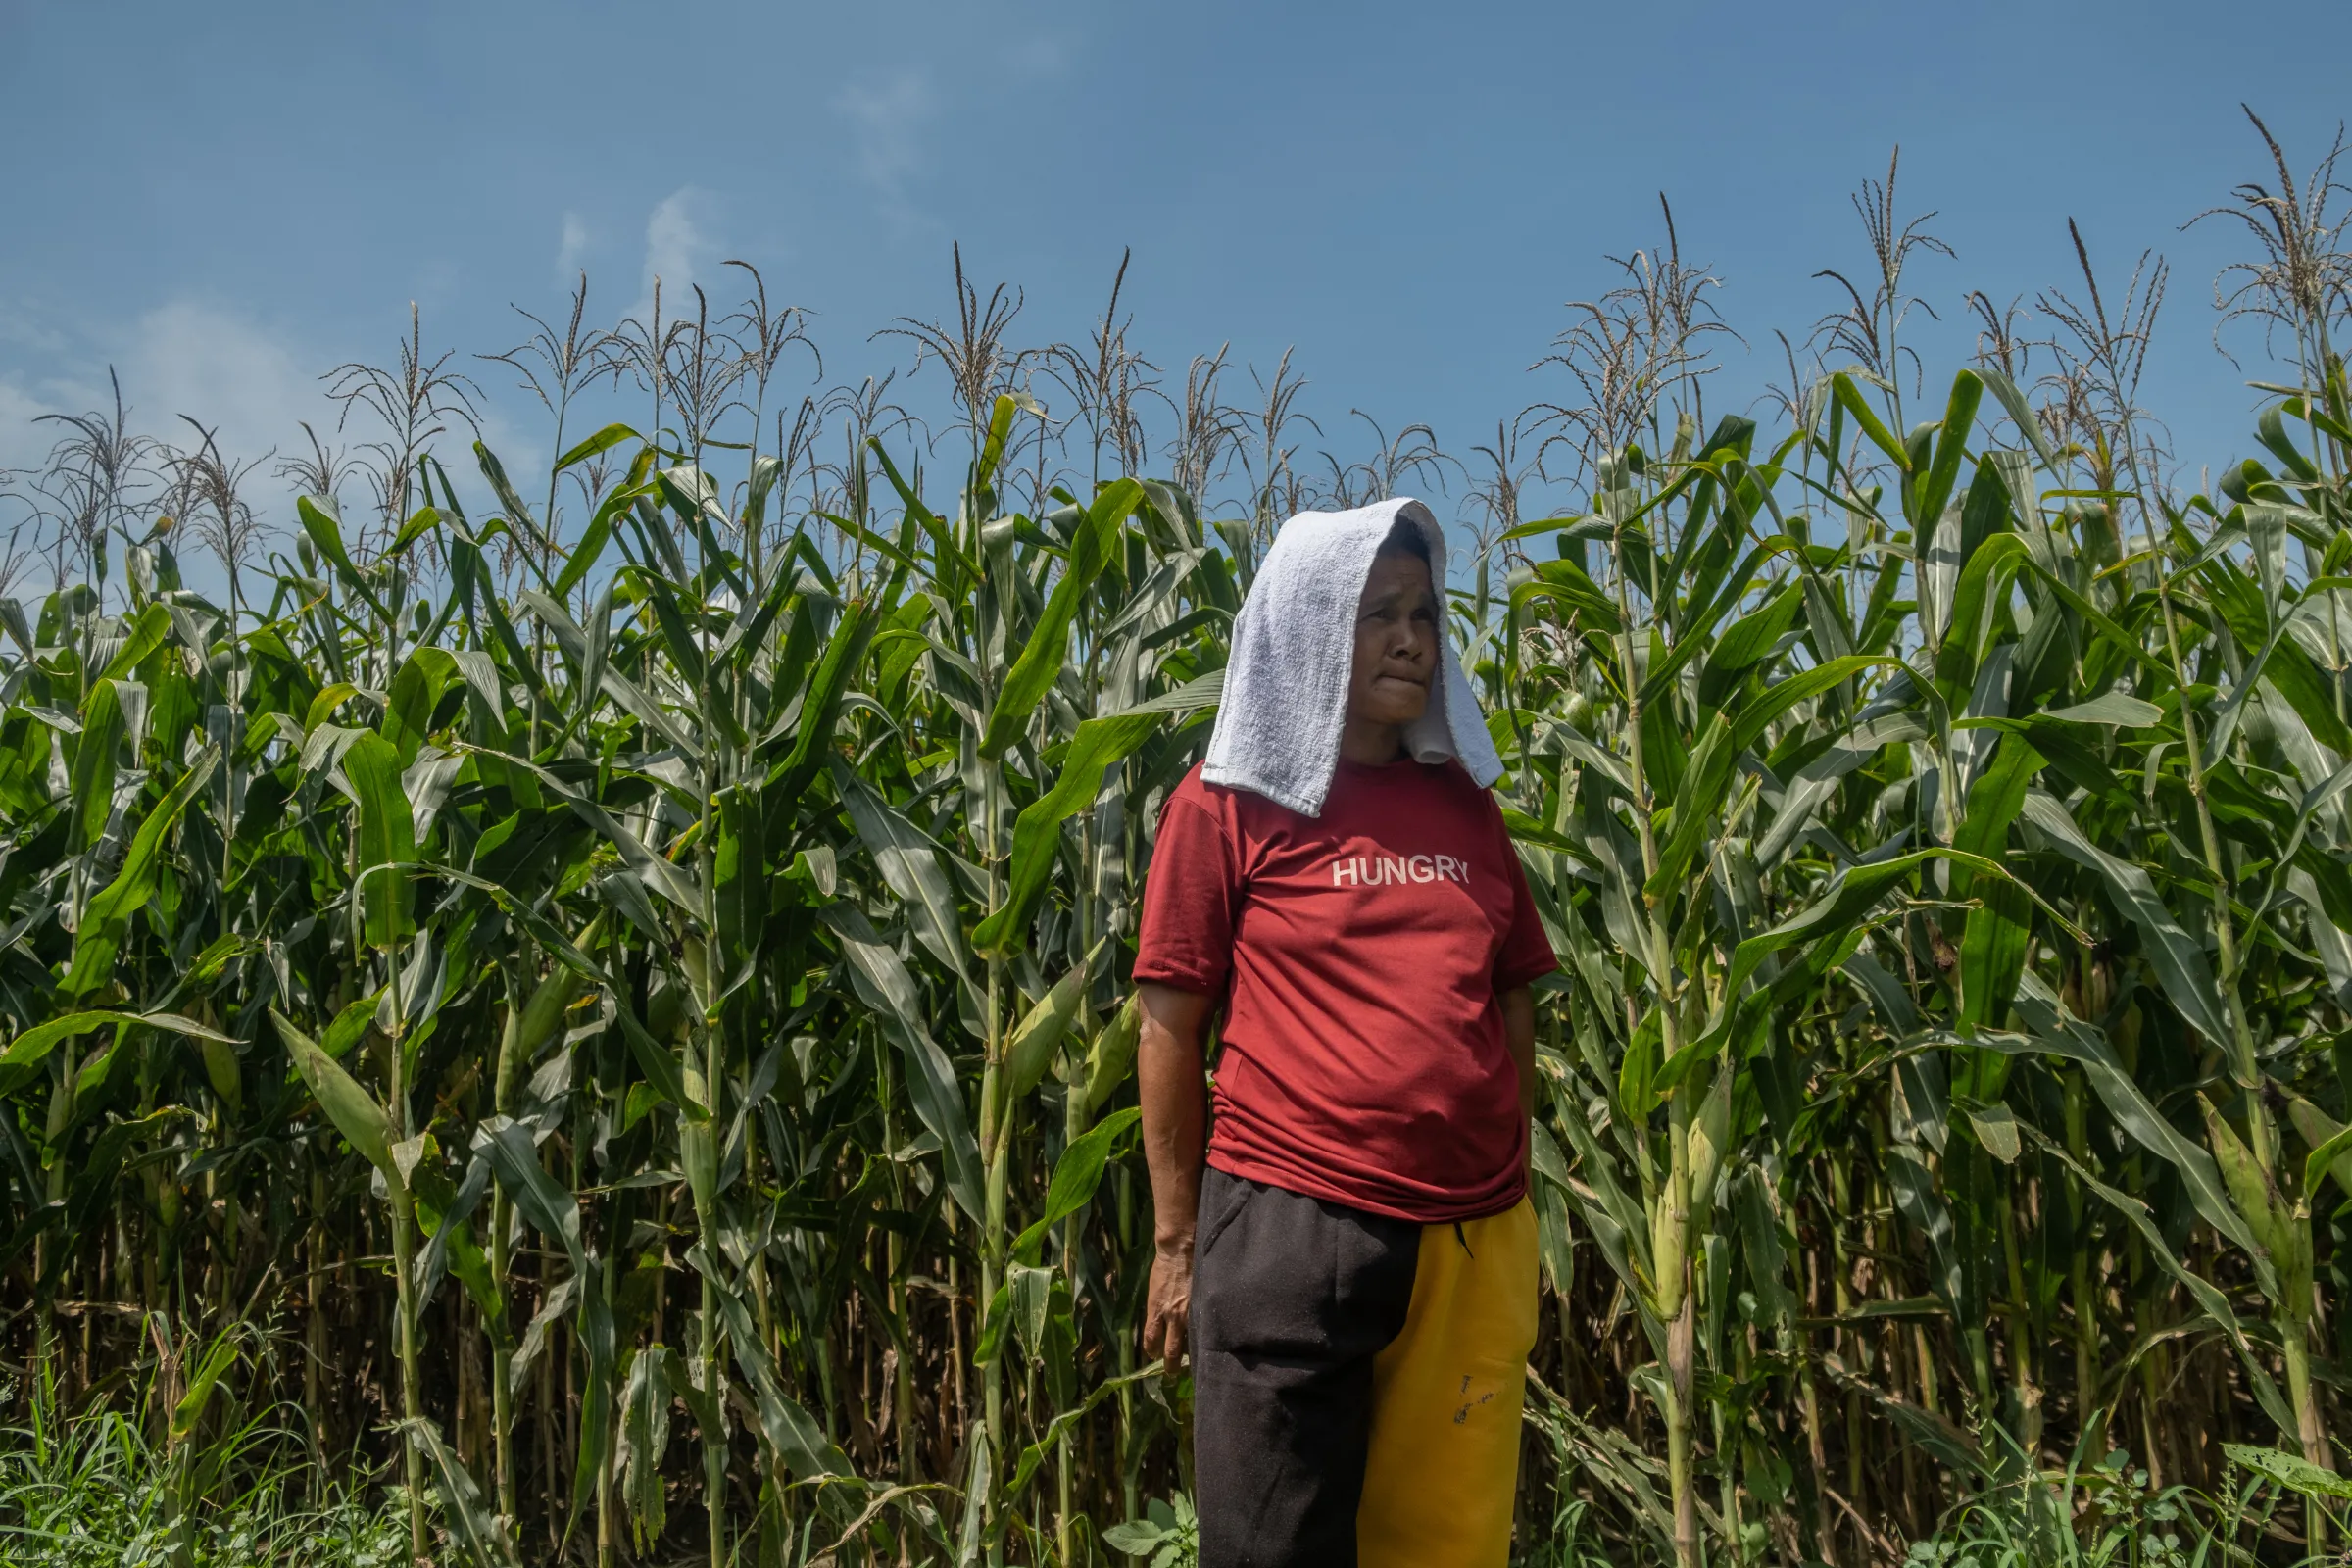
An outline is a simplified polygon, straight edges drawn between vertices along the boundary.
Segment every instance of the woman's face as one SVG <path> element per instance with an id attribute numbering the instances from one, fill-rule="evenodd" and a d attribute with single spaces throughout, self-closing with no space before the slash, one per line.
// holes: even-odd
<path id="1" fill-rule="evenodd" d="M 1438 610 L 1428 564 L 1412 554 L 1384 552 L 1375 557 L 1359 603 L 1348 703 L 1348 716 L 1373 723 L 1402 725 L 1418 719 L 1426 709 L 1437 657 L 1439 629 Z"/>

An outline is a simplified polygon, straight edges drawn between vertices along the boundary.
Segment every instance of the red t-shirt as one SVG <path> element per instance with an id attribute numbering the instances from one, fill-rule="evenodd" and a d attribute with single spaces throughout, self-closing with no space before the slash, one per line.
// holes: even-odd
<path id="1" fill-rule="evenodd" d="M 1438 1223 L 1501 1212 L 1523 1196 L 1527 1129 L 1497 996 L 1557 967 L 1496 804 L 1457 762 L 1362 764 L 1340 760 L 1321 817 L 1308 818 L 1254 793 L 1203 784 L 1197 766 L 1170 797 L 1159 823 L 1144 896 L 1135 979 L 1217 995 L 1225 1002 L 1208 1163 L 1229 1174 L 1409 1222 Z"/>

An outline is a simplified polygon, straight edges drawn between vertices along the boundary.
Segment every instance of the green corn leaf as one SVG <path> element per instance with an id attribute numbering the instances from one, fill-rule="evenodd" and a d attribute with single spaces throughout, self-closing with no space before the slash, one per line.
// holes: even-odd
<path id="1" fill-rule="evenodd" d="M 1109 1377 L 1095 1385 L 1078 1404 L 1057 1414 L 1046 1427 L 1036 1442 L 1025 1447 L 1004 1490 L 1008 1497 L 1021 1495 L 1051 1455 L 1054 1453 L 1064 1435 L 1108 1397 L 1129 1387 L 1163 1376 L 1162 1364 L 1155 1362 L 1132 1372 Z"/>
<path id="2" fill-rule="evenodd" d="M 919 942 L 961 980 L 968 978 L 968 957 L 954 888 L 942 863 L 940 847 L 885 800 L 838 757 L 830 763 L 835 792 L 889 889 L 908 909 Z"/>
<path id="3" fill-rule="evenodd" d="M 581 976 L 570 968 L 557 968 L 531 990 L 531 996 L 522 1005 L 522 1016 L 515 1026 L 515 1050 L 524 1062 L 536 1059 L 564 1021 L 564 1014 L 581 996 Z M 585 948 L 592 948 L 606 920 L 599 913 L 577 940 Z"/>
<path id="4" fill-rule="evenodd" d="M 822 1427 L 804 1408 L 785 1395 L 774 1365 L 742 1296 L 723 1275 L 707 1248 L 699 1243 L 688 1250 L 687 1260 L 710 1286 L 724 1325 L 728 1348 L 754 1390 L 763 1437 L 773 1452 L 802 1480 L 855 1474 L 847 1456 L 825 1437 Z"/>
<path id="5" fill-rule="evenodd" d="M 2144 728 L 2156 724 L 2162 718 L 2163 710 L 2154 704 L 2126 694 L 2110 691 L 2083 702 L 2046 710 L 2038 716 L 2046 719 L 2123 727 Z"/>
<path id="6" fill-rule="evenodd" d="M 1812 905 L 1781 924 L 1742 941 L 1735 951 L 1722 995 L 1726 999 L 1710 1028 L 1661 1065 L 1651 1087 L 1656 1094 L 1671 1091 L 1692 1067 L 1712 1058 L 1728 1042 L 1742 1019 L 1743 987 L 1767 958 L 1791 947 L 1809 944 L 1819 954 L 1833 954 L 1853 935 L 1865 915 L 1928 859 L 1938 858 L 2015 882 L 2011 872 L 1994 861 L 1954 849 L 1929 849 L 1840 869 Z M 2017 883 L 2039 908 L 2072 934 L 2080 929 L 2026 884 Z"/>
<path id="7" fill-rule="evenodd" d="M 2217 1047 L 2227 1047 L 2232 1038 L 2213 972 L 2202 946 L 2184 931 L 2157 892 L 2145 870 L 2095 846 L 2082 834 L 2064 806 L 2052 796 L 2031 791 L 2022 805 L 2021 813 L 2062 855 L 2101 877 L 2117 906 L 2139 931 L 2146 956 L 2162 982 L 2164 993 L 2183 1017 Z"/>
<path id="8" fill-rule="evenodd" d="M 1926 527 L 1941 516 L 1955 485 L 1984 383 L 1975 371 L 1963 368 L 1956 375 L 1936 437 L 1933 460 L 1927 471 L 1919 476 L 1912 514 Z"/>
<path id="9" fill-rule="evenodd" d="M 546 537 L 528 505 L 515 490 L 505 469 L 503 463 L 485 443 L 476 440 L 471 445 L 480 470 L 505 517 L 534 549 L 533 555 L 543 554 L 547 547 Z M 559 461 L 558 469 L 570 465 Z"/>
<path id="10" fill-rule="evenodd" d="M 127 680 L 170 636 L 173 623 L 168 607 L 159 602 L 147 606 L 132 619 L 122 643 L 96 677 L 98 681 Z"/>
<path id="11" fill-rule="evenodd" d="M 394 747 L 403 769 L 413 762 L 431 726 L 431 719 L 445 692 L 459 676 L 457 661 L 447 650 L 428 646 L 416 650 L 397 672 L 388 696 L 382 734 Z"/>
<path id="12" fill-rule="evenodd" d="M 2269 1281 L 2271 1268 L 2251 1230 L 2233 1206 L 2213 1157 L 2178 1131 L 2149 1102 L 2117 1057 L 2102 1033 L 2071 1017 L 2044 982 L 2029 970 L 2022 976 L 2013 1004 L 2028 1032 L 2024 1037 L 1980 1030 L 1976 1043 L 2013 1055 L 2040 1050 L 2080 1063 L 2090 1086 L 2117 1123 L 2141 1146 L 2175 1166 L 2198 1214 L 2220 1234 L 2252 1256 L 2258 1278 Z"/>
<path id="13" fill-rule="evenodd" d="M 2174 1252 L 2145 1203 L 2104 1183 L 2061 1148 L 2022 1121 L 2019 1129 L 2049 1157 L 2066 1167 L 2088 1190 L 2125 1217 L 2140 1235 L 2158 1263 L 2182 1285 L 2238 1354 L 2245 1377 L 2258 1405 L 2281 1432 L 2297 1431 L 2296 1419 L 2262 1362 L 2228 1298 L 2208 1281 L 2185 1266 Z"/>
<path id="14" fill-rule="evenodd" d="M 756 788 L 740 786 L 722 789 L 714 799 L 717 842 L 710 868 L 716 946 L 713 956 L 727 971 L 739 971 L 743 964 L 756 961 L 762 950 L 772 894 L 768 880 L 766 839 L 768 812 Z"/>
<path id="15" fill-rule="evenodd" d="M 503 1188 L 528 1223 L 563 1246 L 575 1277 L 585 1280 L 591 1277 L 593 1261 L 583 1243 L 578 1200 L 561 1187 L 543 1167 L 527 1127 L 495 1115 L 482 1123 L 477 1140 Z"/>
<path id="16" fill-rule="evenodd" d="M 1607 1262 L 1645 1315 L 1644 1326 L 1655 1348 L 1664 1349 L 1664 1327 L 1648 1314 L 1647 1303 L 1652 1265 L 1647 1218 L 1638 1196 L 1627 1189 L 1610 1158 L 1581 1115 L 1571 1110 L 1559 1117 L 1558 1125 L 1577 1154 L 1576 1173 L 1583 1182 L 1565 1189 L 1572 1204 L 1590 1228 Z"/>
<path id="17" fill-rule="evenodd" d="M 1565 609 L 1572 622 L 1587 633 L 1614 638 L 1624 626 L 1615 605 L 1590 575 L 1570 561 L 1538 563 L 1533 576 L 1512 586 L 1508 603 L 1514 612 L 1536 599 L 1549 598 Z"/>
<path id="18" fill-rule="evenodd" d="M 443 1501 L 444 1520 L 454 1540 L 474 1568 L 519 1568 L 519 1560 L 506 1525 L 483 1496 L 479 1487 L 457 1453 L 448 1446 L 431 1421 L 422 1417 L 398 1423 L 400 1432 L 421 1452 Z"/>
<path id="19" fill-rule="evenodd" d="M 164 842 L 191 802 L 208 783 L 221 757 L 219 747 L 208 747 L 166 794 L 141 824 L 113 879 L 90 900 L 75 935 L 71 968 L 60 990 L 74 999 L 90 994 L 111 976 L 118 952 L 128 931 L 131 918 L 155 898 L 164 860 Z"/>
<path id="20" fill-rule="evenodd" d="M 416 1302 L 421 1307 L 431 1302 L 447 1273 L 453 1270 L 482 1310 L 494 1337 L 504 1339 L 504 1296 L 490 1279 L 483 1251 L 473 1239 L 471 1221 L 493 1181 L 493 1168 L 487 1158 L 477 1153 L 469 1160 L 463 1183 L 452 1189 L 444 1176 L 420 1166 L 415 1175 L 419 1226 L 429 1234 L 425 1247 L 412 1261 Z"/>
<path id="21" fill-rule="evenodd" d="M 2224 1454 L 2231 1463 L 2273 1482 L 2302 1496 L 2352 1500 L 2352 1480 L 2289 1452 L 2235 1444 L 2223 1444 Z"/>
<path id="22" fill-rule="evenodd" d="M 1755 745 L 1768 727 L 1796 705 L 1819 696 L 1874 666 L 1902 667 L 1900 661 L 1881 656 L 1855 655 L 1836 660 L 1782 680 L 1740 709 L 1731 737 L 1734 754 Z"/>
<path id="23" fill-rule="evenodd" d="M 514 758 L 505 758 L 507 765 L 524 768 L 537 777 L 542 787 L 565 802 L 580 819 L 596 829 L 618 853 L 622 861 L 647 889 L 663 897 L 688 916 L 698 918 L 703 914 L 701 893 L 691 871 L 655 853 L 605 808 L 549 770 Z"/>
<path id="24" fill-rule="evenodd" d="M 331 498 L 297 496 L 298 520 L 319 554 L 379 617 L 389 618 L 367 576 L 350 557 L 344 542 L 334 503 Z"/>
<path id="25" fill-rule="evenodd" d="M 1103 488 L 1082 521 L 1060 577 L 999 692 L 980 742 L 980 755 L 991 762 L 1000 759 L 1024 727 L 1061 668 L 1071 628 L 1080 605 L 1103 566 L 1107 564 L 1126 518 L 1144 503 L 1144 491 L 1136 481 L 1122 478 Z"/>
<path id="26" fill-rule="evenodd" d="M 432 531 L 444 521 L 444 514 L 431 505 L 417 509 L 401 527 L 383 553 L 386 560 L 397 559 L 416 541 Z"/>
<path id="27" fill-rule="evenodd" d="M 2205 579 L 2214 586 L 2213 602 L 2241 649 L 2261 650 L 2260 678 L 2284 698 L 2317 739 L 2341 755 L 2352 753 L 2352 729 L 2336 711 L 2334 687 L 2328 676 L 2291 637 L 2278 636 L 2285 622 L 2274 628 L 2258 588 L 2241 573 L 2224 577 L 2214 570 Z"/>
<path id="28" fill-rule="evenodd" d="M 611 697 L 618 707 L 698 764 L 704 755 L 702 746 L 682 723 L 626 675 L 607 664 L 599 674 L 599 688 L 603 695 Z M 584 708 L 593 700 L 584 697 L 580 700 Z M 583 711 L 583 720 L 590 715 Z"/>
<path id="29" fill-rule="evenodd" d="M 1833 395 L 1839 406 L 1855 422 L 1869 440 L 1900 470 L 1909 473 L 1913 467 L 1911 455 L 1906 446 L 1894 437 L 1868 403 L 1849 374 L 1840 372 L 1831 378 Z"/>
<path id="30" fill-rule="evenodd" d="M 1013 421 L 1025 398 L 1006 393 L 998 395 L 993 406 L 985 441 L 976 471 L 976 484 L 982 488 L 992 487 L 1003 460 Z"/>
<path id="31" fill-rule="evenodd" d="M 2162 662 L 2141 646 L 2140 642 L 2113 620 L 2075 588 L 2038 561 L 2028 559 L 2023 567 L 2037 579 L 2071 611 L 2093 628 L 2106 641 L 2161 681 L 2170 684 L 2171 674 Z"/>
<path id="32" fill-rule="evenodd" d="M 1574 1290 L 1576 1275 L 1574 1241 L 1565 1183 L 1536 1182 L 1530 1195 L 1538 1219 L 1538 1243 L 1544 1280 L 1549 1285 L 1555 1297 L 1566 1296 Z M 1552 1154 L 1557 1158 L 1556 1144 Z M 1550 1142 L 1548 1132 L 1544 1139 Z"/>
<path id="33" fill-rule="evenodd" d="M 1961 947 L 1961 1030 L 1966 1034 L 1979 1025 L 1998 1025 L 2023 969 L 2030 945 L 2030 902 L 2022 885 L 2006 879 L 1988 879 L 1981 892 L 1982 905 L 1967 914 Z M 1994 762 L 1971 785 L 1963 823 L 1954 838 L 1954 848 L 1996 861 L 2005 854 L 2010 824 L 2021 807 L 2031 780 L 2045 762 L 2023 735 L 2003 736 Z M 1973 869 L 1958 862 L 1951 871 L 1950 890 L 1953 899 L 1968 899 L 1976 889 Z"/>
<path id="34" fill-rule="evenodd" d="M 633 466 L 629 480 L 605 497 L 554 581 L 548 585 L 550 594 L 559 602 L 564 601 L 583 584 L 599 563 L 614 535 L 616 521 L 646 493 L 641 472 L 650 466 L 650 447 Z"/>
<path id="35" fill-rule="evenodd" d="M 323 686 L 308 707 L 301 728 L 305 736 L 315 731 L 346 702 L 358 694 L 357 686 L 347 681 L 336 681 Z"/>
<path id="36" fill-rule="evenodd" d="M 644 1086 L 661 1102 L 675 1104 L 689 1122 L 698 1123 L 708 1121 L 712 1113 L 702 1098 L 694 1093 L 681 1070 L 677 1054 L 664 1043 L 654 1038 L 628 1005 L 616 1004 L 614 1017 L 621 1027 L 633 1061 L 644 1076 Z"/>
<path id="37" fill-rule="evenodd" d="M 2339 1126 L 2320 1108 L 2298 1095 L 2288 1101 L 2289 1116 L 2310 1149 L 2304 1169 L 2303 1192 L 2316 1196 L 2323 1176 L 2331 1176 L 2346 1196 L 2352 1196 L 2352 1127 Z"/>
<path id="38" fill-rule="evenodd" d="M 91 1009 L 53 1019 L 21 1033 L 0 1050 L 0 1068 L 31 1067 L 47 1057 L 60 1043 L 109 1025 L 155 1027 L 202 1041 L 233 1045 L 233 1039 L 194 1020 L 170 1012 L 139 1014 Z"/>
<path id="39" fill-rule="evenodd" d="M 1642 1124 L 1661 1102 L 1661 1091 L 1656 1082 L 1661 1034 L 1653 1016 L 1644 1019 L 1628 1044 L 1620 1061 L 1617 1085 L 1617 1105 L 1630 1121 Z"/>
<path id="40" fill-rule="evenodd" d="M 2032 781 L 2046 761 L 2023 734 L 2003 735 L 1992 762 L 1970 787 L 1961 823 L 1953 838 L 1953 847 L 1975 857 L 1998 860 L 2005 852 L 2011 825 L 2022 808 Z M 1963 861 L 1953 866 L 1950 887 L 1954 899 L 1966 898 L 1973 883 L 1974 869 Z"/>
<path id="41" fill-rule="evenodd" d="M 1897 1209 L 1926 1242 L 1930 1287 L 1956 1321 L 1968 1322 L 1977 1314 L 1968 1271 L 1959 1250 L 1950 1206 L 1929 1168 L 1925 1152 L 1916 1145 L 1896 1143 L 1886 1147 L 1886 1177 Z"/>
<path id="42" fill-rule="evenodd" d="M 588 1515 L 611 1442 L 614 1376 L 616 1363 L 615 1329 L 610 1304 L 586 1276 L 581 1276 L 583 1287 L 574 1298 L 578 1334 L 585 1352 L 586 1376 L 581 1401 L 578 1447 L 574 1463 L 571 1514 L 574 1521 Z"/>
<path id="43" fill-rule="evenodd" d="M 941 1144 L 950 1193 L 975 1223 L 986 1223 L 979 1153 L 951 1061 L 930 1035 L 919 994 L 897 952 L 881 942 L 860 911 L 836 902 L 820 911 L 849 959 L 854 983 L 861 999 L 881 1017 L 906 1061 L 907 1088 L 917 1117 Z"/>
<path id="44" fill-rule="evenodd" d="M 328 1118 L 353 1149 L 381 1172 L 394 1194 L 405 1193 L 408 1181 L 392 1155 L 390 1120 L 383 1107 L 338 1063 L 273 1007 L 269 1014 L 296 1068 Z"/>
<path id="45" fill-rule="evenodd" d="M 2000 533 L 1982 545 L 1964 560 L 1955 587 L 1949 625 L 1936 667 L 1938 678 L 1964 690 L 1974 681 L 1995 614 L 2010 592 L 2010 583 L 2029 556 L 2023 537 L 2013 533 Z"/>
<path id="46" fill-rule="evenodd" d="M 794 748 L 779 771 L 778 782 L 785 798 L 795 798 L 806 788 L 823 762 L 845 696 L 863 662 L 865 652 L 882 620 L 880 610 L 871 602 L 859 600 L 848 604 L 809 681 L 803 699 Z"/>
<path id="47" fill-rule="evenodd" d="M 1980 1026 L 1998 1026 L 2022 972 L 2031 947 L 2030 901 L 2024 888 L 2014 881 L 1992 880 L 1982 889 L 1980 906 L 1968 912 L 1964 926 L 1960 957 L 1962 1005 L 1960 1021 L 1964 1033 Z"/>
<path id="48" fill-rule="evenodd" d="M 1786 851 L 1812 825 L 1820 808 L 1834 796 L 1842 778 L 1870 764 L 1886 747 L 1922 738 L 1927 728 L 1912 712 L 1880 712 L 1874 717 L 1865 711 L 1850 731 L 1836 738 L 1788 781 L 1778 814 L 1753 851 L 1756 859 L 1763 867 L 1777 864 Z"/>
<path id="49" fill-rule="evenodd" d="M 414 888 L 408 869 L 416 859 L 413 814 L 401 777 L 403 765 L 395 746 L 372 731 L 359 736 L 344 754 L 342 766 L 359 802 L 358 855 L 367 941 L 381 951 L 393 949 L 414 932 Z"/>
<path id="50" fill-rule="evenodd" d="M 1130 1106 L 1105 1118 L 1070 1143 L 1055 1165 L 1041 1215 L 1014 1241 L 1013 1255 L 1034 1265 L 1047 1234 L 1055 1226 L 1091 1201 L 1112 1155 L 1127 1134 L 1137 1126 L 1142 1109 Z"/>
<path id="51" fill-rule="evenodd" d="M 626 441 L 645 441 L 643 437 L 625 423 L 614 422 L 608 424 L 559 457 L 554 466 L 556 470 L 561 471 Z"/>
<path id="52" fill-rule="evenodd" d="M 979 564 L 960 550 L 946 523 L 923 503 L 919 495 L 908 485 L 878 437 L 868 437 L 867 448 L 881 465 L 885 475 L 905 507 L 906 514 L 931 541 L 940 561 L 950 569 L 942 574 L 945 591 L 963 592 L 963 585 L 974 583 L 983 575 Z"/>
<path id="53" fill-rule="evenodd" d="M 2048 443 L 2037 416 L 2012 378 L 2002 371 L 1980 366 L 1974 372 L 1987 389 L 1992 391 L 2021 433 L 2032 445 L 2043 467 L 2054 474 L 2061 468 L 2059 458 Z"/>
<path id="54" fill-rule="evenodd" d="M 680 679 L 691 690 L 699 691 L 705 684 L 707 672 L 703 631 L 697 623 L 689 620 L 674 588 L 656 573 L 640 571 L 633 574 L 633 580 L 653 609 L 662 647 Z"/>
<path id="55" fill-rule="evenodd" d="M 856 521 L 830 513 L 821 513 L 823 519 L 862 545 L 875 551 L 885 559 L 906 569 L 919 570 L 921 565 L 915 559 Z"/>
<path id="56" fill-rule="evenodd" d="M 1764 604 L 1724 630 L 1708 656 L 1701 686 L 1702 694 L 1711 689 L 1722 690 L 1726 681 L 1763 660 L 1794 622 L 1803 606 L 1804 595 L 1802 582 L 1791 583 Z"/>
<path id="57" fill-rule="evenodd" d="M 1654 901 L 1671 901 L 1701 850 L 1719 830 L 1725 797 L 1732 784 L 1737 754 L 1732 744 L 1733 726 L 1726 714 L 1716 713 L 1691 749 L 1673 807 L 1673 831 L 1666 844 L 1659 848 L 1657 871 L 1645 882 L 1644 893 Z"/>
<path id="58" fill-rule="evenodd" d="M 1047 888 L 1059 848 L 1061 823 L 1095 802 L 1107 768 L 1136 752 L 1164 722 L 1163 712 L 1136 710 L 1084 720 L 1072 741 L 1054 787 L 1022 810 L 1014 824 L 1009 879 L 1004 903 L 973 932 L 973 945 L 983 954 L 1007 957 L 1026 947 L 1028 923 L 1037 901 Z"/>
<path id="59" fill-rule="evenodd" d="M 75 852 L 86 850 L 99 841 L 112 814 L 119 752 L 126 727 L 119 682 L 104 678 L 95 684 L 81 707 L 81 732 L 75 743 L 69 782 L 73 827 L 68 845 Z"/>
<path id="60" fill-rule="evenodd" d="M 577 1200 L 545 1172 L 526 1129 L 494 1115 L 477 1130 L 476 1144 L 490 1159 L 501 1186 L 515 1202 L 524 1219 L 563 1245 L 571 1266 L 571 1278 L 557 1288 L 563 1302 L 577 1314 L 579 1339 L 586 1352 L 587 1374 L 571 1505 L 575 1517 L 585 1512 L 594 1493 L 610 1435 L 615 1355 L 615 1328 L 610 1307 L 599 1286 L 594 1255 L 583 1246 Z M 535 1317 L 514 1359 L 525 1363 L 544 1332 L 543 1322 Z M 557 1305 L 558 1297 L 550 1296 L 549 1307 Z"/>

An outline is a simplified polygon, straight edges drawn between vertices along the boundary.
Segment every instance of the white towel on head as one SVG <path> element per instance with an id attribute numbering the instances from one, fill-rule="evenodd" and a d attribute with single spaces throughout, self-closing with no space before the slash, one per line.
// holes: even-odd
<path id="1" fill-rule="evenodd" d="M 1373 559 L 1398 517 L 1417 527 L 1429 549 L 1433 586 L 1440 602 L 1439 665 L 1424 714 L 1404 731 L 1408 753 L 1426 764 L 1456 758 L 1482 787 L 1492 785 L 1503 769 L 1445 627 L 1446 555 L 1444 534 L 1427 506 L 1412 498 L 1397 498 L 1347 512 L 1300 512 L 1280 529 L 1237 616 L 1218 712 L 1201 775 L 1206 782 L 1255 792 L 1306 816 L 1319 816 L 1336 768 L 1350 678 L 1358 606 Z"/>

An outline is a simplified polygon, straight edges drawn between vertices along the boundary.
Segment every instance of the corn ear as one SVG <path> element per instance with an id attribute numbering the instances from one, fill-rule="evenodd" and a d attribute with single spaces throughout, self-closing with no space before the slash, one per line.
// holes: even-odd
<path id="1" fill-rule="evenodd" d="M 1072 1021 L 1077 1017 L 1092 965 L 1103 947 L 1100 941 L 1089 955 L 1060 978 L 1038 1003 L 1030 1008 L 1012 1034 L 1004 1051 L 1007 1094 L 1016 1100 L 1036 1087 L 1046 1073 Z"/>

